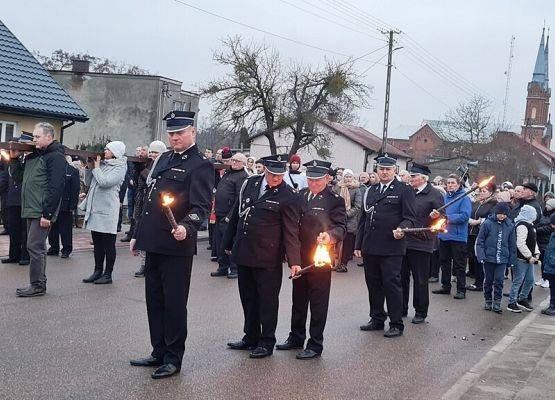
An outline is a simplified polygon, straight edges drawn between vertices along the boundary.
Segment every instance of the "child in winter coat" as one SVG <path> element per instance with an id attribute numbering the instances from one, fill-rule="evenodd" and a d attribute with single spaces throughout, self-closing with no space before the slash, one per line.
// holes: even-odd
<path id="1" fill-rule="evenodd" d="M 555 316 L 555 231 L 552 234 L 551 234 L 544 258 L 544 262 L 543 266 L 544 274 L 545 278 L 549 281 L 550 295 L 550 304 L 548 308 L 542 310 L 542 314 L 550 315 L 551 316 Z M 555 230 L 555 218 L 555 213 L 550 215 L 550 221 L 551 227 Z"/>
<path id="2" fill-rule="evenodd" d="M 488 217 L 481 226 L 476 240 L 475 251 L 479 266 L 483 268 L 485 278 L 483 287 L 485 302 L 485 310 L 501 313 L 501 305 L 504 276 L 504 271 L 508 265 L 515 265 L 517 252 L 514 225 L 507 216 L 511 212 L 507 203 L 498 203 L 493 210 L 493 214 Z M 492 288 L 493 290 L 493 300 L 492 297 Z"/>

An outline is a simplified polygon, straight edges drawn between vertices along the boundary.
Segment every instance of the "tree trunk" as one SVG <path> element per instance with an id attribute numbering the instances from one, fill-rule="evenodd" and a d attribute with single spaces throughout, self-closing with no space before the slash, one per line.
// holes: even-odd
<path id="1" fill-rule="evenodd" d="M 277 148 L 275 139 L 272 131 L 266 134 L 265 135 L 269 142 L 270 152 L 271 155 L 276 155 L 277 153 Z"/>

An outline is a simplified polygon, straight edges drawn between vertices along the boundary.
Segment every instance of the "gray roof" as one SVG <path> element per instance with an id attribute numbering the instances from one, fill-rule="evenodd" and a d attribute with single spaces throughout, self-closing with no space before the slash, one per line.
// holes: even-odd
<path id="1" fill-rule="evenodd" d="M 19 114 L 63 120 L 87 121 L 88 117 L 85 112 L 57 82 L 50 75 L 8 28 L 0 20 L 0 110 Z"/>

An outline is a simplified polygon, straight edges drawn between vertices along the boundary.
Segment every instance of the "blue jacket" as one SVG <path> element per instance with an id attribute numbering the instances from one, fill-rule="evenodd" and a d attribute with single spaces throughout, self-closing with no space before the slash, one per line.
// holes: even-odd
<path id="1" fill-rule="evenodd" d="M 555 232 L 551 234 L 549 244 L 548 244 L 544 258 L 543 266 L 545 274 L 550 274 L 555 275 Z"/>
<path id="2" fill-rule="evenodd" d="M 472 210 L 472 204 L 468 196 L 466 196 L 445 209 L 446 216 L 448 221 L 446 226 L 447 232 L 438 234 L 438 238 L 442 241 L 448 241 L 467 242 L 468 234 L 468 223 Z M 462 187 L 456 192 L 446 194 L 444 199 L 445 205 L 456 197 L 464 193 L 464 188 Z"/>
<path id="3" fill-rule="evenodd" d="M 496 215 L 492 215 L 484 221 L 480 228 L 476 242 L 475 249 L 477 260 L 481 263 L 485 261 L 489 263 L 515 265 L 517 256 L 516 239 L 516 234 L 513 223 L 507 217 L 502 223 L 497 219 Z"/>

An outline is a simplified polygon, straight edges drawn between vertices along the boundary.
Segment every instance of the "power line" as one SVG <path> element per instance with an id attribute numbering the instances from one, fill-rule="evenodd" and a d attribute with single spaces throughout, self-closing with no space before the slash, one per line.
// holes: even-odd
<path id="1" fill-rule="evenodd" d="M 420 89 L 426 93 L 431 97 L 446 106 L 449 107 L 449 105 L 445 102 L 439 98 L 434 95 L 429 91 L 425 88 L 412 79 L 398 68 L 398 66 L 394 65 L 394 67 L 402 76 L 413 84 Z"/>
<path id="2" fill-rule="evenodd" d="M 385 54 L 373 63 L 361 73 L 360 72 L 359 76 L 363 76 L 364 75 L 371 69 L 375 66 L 382 60 L 386 57 L 387 57 L 387 53 Z M 385 64 L 379 64 L 381 65 L 388 66 Z"/>

